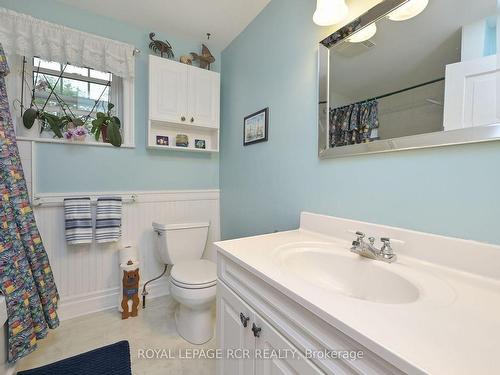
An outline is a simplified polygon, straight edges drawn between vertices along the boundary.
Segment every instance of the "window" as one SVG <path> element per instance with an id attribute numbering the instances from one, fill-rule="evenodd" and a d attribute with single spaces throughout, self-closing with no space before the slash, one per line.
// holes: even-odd
<path id="1" fill-rule="evenodd" d="M 15 82 L 6 83 L 12 87 L 13 96 L 18 100 L 23 95 L 25 110 L 29 105 L 33 94 L 35 108 L 40 109 L 45 106 L 44 111 L 61 117 L 66 116 L 81 119 L 89 133 L 80 144 L 101 145 L 109 145 L 102 141 L 102 137 L 96 142 L 94 136 L 90 133 L 92 122 L 96 117 L 97 112 L 107 112 L 108 103 L 114 103 L 113 114 L 120 119 L 123 144 L 122 147 L 134 147 L 133 114 L 134 97 L 133 92 L 134 86 L 133 79 L 124 79 L 108 72 L 103 72 L 87 67 L 83 67 L 51 61 L 47 61 L 37 57 L 32 58 L 25 58 L 24 67 L 21 59 L 18 69 L 20 73 Z M 20 115 L 16 120 L 17 138 L 46 142 L 67 143 L 69 140 L 56 138 L 46 122 L 43 126 L 39 123 L 31 129 L 27 129 L 23 126 L 23 122 Z M 23 80 L 23 90 L 20 91 L 16 88 L 21 86 Z M 7 77 L 13 78 L 13 74 Z"/>
<path id="2" fill-rule="evenodd" d="M 117 97 L 121 95 L 121 83 L 119 78 L 114 76 L 110 73 L 106 73 L 87 68 L 83 68 L 71 65 L 65 65 L 55 62 L 49 62 L 35 57 L 31 66 L 33 81 L 35 104 L 41 108 L 47 103 L 44 110 L 62 116 L 66 114 L 71 116 L 87 119 L 86 124 L 90 131 L 92 121 L 98 111 L 106 112 L 108 103 L 118 104 L 112 100 L 112 96 Z M 120 108 L 116 106 L 115 111 L 118 117 L 121 118 Z M 67 106 L 60 106 L 63 101 Z M 64 70 L 61 77 L 61 69 Z M 50 94 L 53 88 L 54 93 Z"/>

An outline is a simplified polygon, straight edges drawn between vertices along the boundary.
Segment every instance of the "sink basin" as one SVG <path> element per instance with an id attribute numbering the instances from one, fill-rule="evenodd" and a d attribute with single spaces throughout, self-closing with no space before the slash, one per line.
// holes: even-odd
<path id="1" fill-rule="evenodd" d="M 280 247 L 274 251 L 273 257 L 282 269 L 292 273 L 299 278 L 318 287 L 339 293 L 349 297 L 378 303 L 391 304 L 402 304 L 414 302 L 420 297 L 419 289 L 411 282 L 390 268 L 397 268 L 398 264 L 387 264 L 358 256 L 349 252 L 345 246 L 337 248 L 331 244 L 293 244 Z"/>

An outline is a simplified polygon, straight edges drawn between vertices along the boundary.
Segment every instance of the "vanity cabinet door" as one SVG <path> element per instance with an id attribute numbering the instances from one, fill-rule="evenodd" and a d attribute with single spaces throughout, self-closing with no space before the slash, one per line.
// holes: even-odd
<path id="1" fill-rule="evenodd" d="M 188 123 L 188 95 L 187 91 L 188 73 L 188 69 L 186 65 L 155 56 L 150 55 L 149 68 L 149 93 L 150 115 L 150 120 L 162 121 L 174 123 Z"/>
<path id="2" fill-rule="evenodd" d="M 217 347 L 221 350 L 223 358 L 217 361 L 217 375 L 254 375 L 254 367 L 253 352 L 255 345 L 255 338 L 251 329 L 252 323 L 255 317 L 253 310 L 247 305 L 233 292 L 222 283 L 219 282 L 217 286 Z"/>
<path id="3" fill-rule="evenodd" d="M 325 374 L 318 368 L 301 354 L 299 350 L 263 319 L 259 316 L 256 316 L 253 328 L 257 331 L 255 354 L 255 374 L 262 375 L 288 375 L 292 374 L 303 375 L 308 375 Z"/>
<path id="4" fill-rule="evenodd" d="M 220 104 L 220 76 L 218 73 L 195 67 L 188 67 L 188 122 L 193 125 L 219 128 Z"/>

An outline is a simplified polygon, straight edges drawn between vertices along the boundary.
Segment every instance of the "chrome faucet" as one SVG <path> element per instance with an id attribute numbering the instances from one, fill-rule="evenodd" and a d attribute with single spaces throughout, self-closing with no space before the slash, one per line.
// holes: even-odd
<path id="1" fill-rule="evenodd" d="M 368 237 L 368 243 L 364 241 L 365 234 L 359 231 L 355 233 L 357 235 L 357 239 L 352 242 L 351 252 L 355 253 L 364 257 L 389 263 L 396 262 L 397 257 L 393 250 L 391 246 L 390 239 L 386 237 L 381 237 L 382 246 L 380 250 L 375 247 L 375 237 Z"/>

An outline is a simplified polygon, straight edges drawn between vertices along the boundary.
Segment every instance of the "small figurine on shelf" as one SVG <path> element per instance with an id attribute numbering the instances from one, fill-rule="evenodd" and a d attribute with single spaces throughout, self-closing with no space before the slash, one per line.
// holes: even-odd
<path id="1" fill-rule="evenodd" d="M 194 60 L 199 62 L 199 66 L 200 68 L 210 70 L 211 64 L 215 62 L 215 58 L 214 57 L 208 48 L 205 44 L 202 44 L 202 51 L 201 55 L 196 54 L 198 53 L 191 52 L 191 56 L 192 55 Z"/>
<path id="2" fill-rule="evenodd" d="M 198 53 L 191 52 L 191 56 L 192 56 L 194 61 L 198 61 L 199 65 L 200 68 L 210 70 L 211 66 L 211 64 L 215 62 L 215 58 L 210 51 L 208 47 L 204 44 L 202 44 L 202 51 L 201 55 L 196 54 Z M 210 40 L 211 34 L 207 32 L 207 40 Z"/>
<path id="3" fill-rule="evenodd" d="M 139 282 L 139 269 L 136 269 L 132 271 L 123 271 L 123 297 L 122 301 L 121 306 L 123 310 L 122 315 L 122 319 L 127 319 L 130 317 L 136 317 L 138 314 L 138 308 L 140 301 L 138 296 Z M 132 303 L 131 311 L 129 311 L 129 306 L 128 301 L 131 299 Z M 129 263 L 133 264 L 130 260 Z"/>
<path id="4" fill-rule="evenodd" d="M 192 65 L 193 57 L 190 55 L 185 55 L 181 56 L 179 61 L 184 64 L 191 65 Z"/>
<path id="5" fill-rule="evenodd" d="M 189 139 L 187 135 L 183 134 L 177 134 L 176 139 L 176 146 L 179 147 L 188 147 L 189 145 Z"/>

